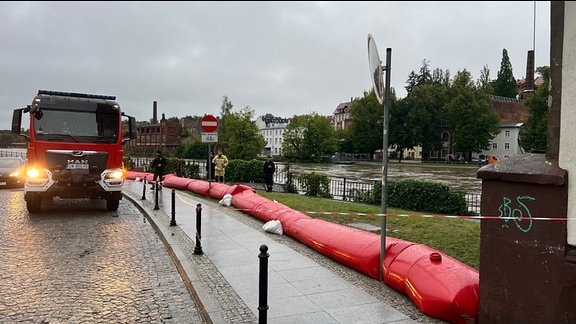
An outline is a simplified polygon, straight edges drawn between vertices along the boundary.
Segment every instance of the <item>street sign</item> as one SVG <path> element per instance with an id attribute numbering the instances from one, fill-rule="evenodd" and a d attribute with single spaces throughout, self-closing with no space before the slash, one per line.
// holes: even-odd
<path id="1" fill-rule="evenodd" d="M 202 117 L 201 122 L 201 127 L 204 132 L 211 133 L 216 131 L 218 126 L 218 121 L 216 117 L 212 115 L 206 115 Z"/>
<path id="2" fill-rule="evenodd" d="M 201 142 L 204 143 L 217 143 L 218 141 L 218 134 L 217 132 L 211 133 L 203 133 L 205 132 L 201 133 Z"/>

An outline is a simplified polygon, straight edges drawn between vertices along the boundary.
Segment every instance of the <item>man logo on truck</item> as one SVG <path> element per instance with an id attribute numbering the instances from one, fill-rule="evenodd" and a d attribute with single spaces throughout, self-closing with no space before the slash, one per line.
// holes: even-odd
<path id="1" fill-rule="evenodd" d="M 42 200 L 55 197 L 105 199 L 108 211 L 116 211 L 122 198 L 121 191 L 125 176 L 122 145 L 128 140 L 136 138 L 136 118 L 123 114 L 114 96 L 39 90 L 29 106 L 13 110 L 12 132 L 27 138 L 27 159 L 24 195 L 28 211 L 32 213 L 40 212 Z M 29 113 L 29 133 L 21 133 L 22 114 Z M 123 139 L 123 116 L 128 119 L 128 136 Z"/>
<path id="2" fill-rule="evenodd" d="M 77 160 L 68 160 L 67 163 L 67 169 L 89 169 L 89 167 L 88 160 L 81 160 L 83 161 Z"/>

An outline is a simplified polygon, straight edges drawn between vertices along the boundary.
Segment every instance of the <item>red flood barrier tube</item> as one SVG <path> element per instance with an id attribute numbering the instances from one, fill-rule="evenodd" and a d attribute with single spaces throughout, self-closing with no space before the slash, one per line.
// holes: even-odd
<path id="1" fill-rule="evenodd" d="M 209 183 L 205 181 L 199 180 L 194 180 L 194 179 L 188 184 L 187 189 L 188 190 L 200 195 L 207 196 L 209 195 Z"/>
<path id="2" fill-rule="evenodd" d="M 393 288 L 407 295 L 424 314 L 453 323 L 470 323 L 472 319 L 475 323 L 478 314 L 479 274 L 477 270 L 449 256 L 439 252 L 425 245 L 399 241 L 388 246 L 383 263 L 384 282 Z"/>
<path id="3" fill-rule="evenodd" d="M 324 220 L 310 218 L 308 219 L 300 219 L 294 222 L 292 236 L 299 241 L 305 244 L 324 255 L 349 267 L 376 279 L 379 279 L 380 273 L 380 235 L 354 228 L 329 222 Z"/>
<path id="4" fill-rule="evenodd" d="M 182 178 L 172 175 L 166 175 L 164 178 L 163 182 L 163 186 L 168 188 L 172 188 L 180 190 L 186 190 L 188 186 L 188 184 L 193 180 L 191 179 L 186 178 Z"/>
<path id="5" fill-rule="evenodd" d="M 292 225 L 296 220 L 304 218 L 310 219 L 310 217 L 303 213 L 297 212 L 283 204 L 275 201 L 272 201 L 259 195 L 253 191 L 244 190 L 244 191 L 232 195 L 232 204 L 239 210 L 265 222 L 272 220 L 280 220 L 284 234 L 291 236 L 292 230 Z"/>
<path id="6" fill-rule="evenodd" d="M 229 194 L 233 196 L 240 193 L 247 192 L 245 191 L 251 192 L 255 194 L 256 192 L 256 190 L 249 186 L 241 184 L 236 184 L 234 185 L 229 187 L 227 192 L 225 193 L 228 194 Z"/>
<path id="7" fill-rule="evenodd" d="M 144 172 L 128 171 L 125 174 L 125 178 L 129 180 L 143 179 L 147 178 L 146 177 L 149 173 Z"/>
<path id="8" fill-rule="evenodd" d="M 217 182 L 212 182 L 210 186 L 209 192 L 209 196 L 216 199 L 221 200 L 224 196 L 229 190 L 230 186 L 226 184 Z"/>

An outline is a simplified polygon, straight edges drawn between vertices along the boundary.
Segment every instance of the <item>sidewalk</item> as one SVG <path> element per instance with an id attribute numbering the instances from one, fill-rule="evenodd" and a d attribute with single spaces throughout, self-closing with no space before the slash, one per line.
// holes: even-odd
<path id="1" fill-rule="evenodd" d="M 231 215 L 239 212 L 230 207 L 222 206 L 211 200 L 203 199 L 169 188 L 158 191 L 158 205 L 149 184 L 144 188 L 142 182 L 127 180 L 124 185 L 124 197 L 133 202 L 146 214 L 146 218 L 157 228 L 160 236 L 177 262 L 177 266 L 197 302 L 205 311 L 204 316 L 209 323 L 258 323 L 260 313 L 259 307 L 260 247 L 265 244 L 268 248 L 268 260 L 267 311 L 263 311 L 269 323 L 292 323 L 296 324 L 317 323 L 416 323 L 406 315 L 375 298 L 306 256 L 274 240 L 271 234 L 247 225 Z M 198 203 L 201 207 L 201 253 L 194 254 L 197 230 L 196 221 Z M 184 235 L 189 243 L 184 244 L 177 238 Z M 176 226 L 170 226 L 173 210 Z"/>

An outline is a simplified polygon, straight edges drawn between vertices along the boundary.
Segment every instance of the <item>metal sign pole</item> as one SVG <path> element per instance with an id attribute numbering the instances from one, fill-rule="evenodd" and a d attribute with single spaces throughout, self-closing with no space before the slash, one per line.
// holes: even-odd
<path id="1" fill-rule="evenodd" d="M 212 161 L 210 158 L 211 149 L 211 145 L 212 144 L 208 143 L 208 156 L 207 163 L 208 163 L 206 167 L 207 167 L 208 178 L 209 186 L 209 190 L 211 190 L 211 180 L 213 175 L 212 174 Z"/>
<path id="2" fill-rule="evenodd" d="M 391 48 L 387 48 L 386 53 L 386 66 L 382 69 L 386 73 L 385 86 L 385 100 L 384 105 L 383 128 L 383 136 L 382 179 L 381 202 L 382 217 L 381 218 L 381 229 L 380 266 L 380 280 L 383 281 L 383 262 L 386 251 L 386 232 L 387 226 L 386 222 L 387 204 L 387 185 L 388 155 L 389 119 L 390 97 L 390 84 Z"/>
<path id="3" fill-rule="evenodd" d="M 371 34 L 368 34 L 368 54 L 370 73 L 373 83 L 374 92 L 377 100 L 383 107 L 383 135 L 382 158 L 381 204 L 381 211 L 382 209 L 380 236 L 381 237 L 379 273 L 380 273 L 380 280 L 383 281 L 383 263 L 386 251 L 386 238 L 387 232 L 386 228 L 387 182 L 388 156 L 388 140 L 389 134 L 388 130 L 389 124 L 390 88 L 391 52 L 391 48 L 387 48 L 386 59 L 386 66 L 382 65 L 374 39 Z M 383 88 L 383 82 L 382 77 L 384 72 L 386 73 L 385 88 Z"/>

